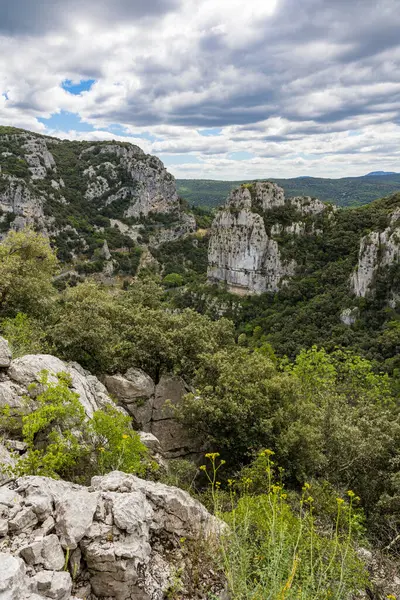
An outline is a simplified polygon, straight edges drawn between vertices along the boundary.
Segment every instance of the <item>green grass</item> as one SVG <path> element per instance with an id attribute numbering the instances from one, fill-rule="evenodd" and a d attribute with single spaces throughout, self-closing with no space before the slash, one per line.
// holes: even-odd
<path id="1" fill-rule="evenodd" d="M 209 472 L 204 468 L 210 482 L 216 514 L 224 519 L 229 526 L 220 539 L 221 566 L 227 580 L 229 595 L 232 600 L 346 600 L 366 586 L 368 579 L 365 567 L 355 553 L 353 529 L 357 527 L 357 517 L 353 505 L 358 500 L 353 492 L 349 490 L 346 500 L 338 497 L 336 518 L 329 529 L 319 530 L 314 513 L 314 500 L 310 495 L 310 486 L 305 484 L 296 504 L 288 500 L 288 495 L 282 485 L 274 479 L 272 452 L 266 449 L 259 457 L 265 464 L 265 494 L 251 494 L 251 479 L 240 481 L 241 491 L 236 497 L 235 482 L 230 482 L 231 511 L 221 512 L 219 505 L 219 491 L 218 472 L 224 461 L 218 462 L 218 453 L 205 455 L 212 462 Z"/>

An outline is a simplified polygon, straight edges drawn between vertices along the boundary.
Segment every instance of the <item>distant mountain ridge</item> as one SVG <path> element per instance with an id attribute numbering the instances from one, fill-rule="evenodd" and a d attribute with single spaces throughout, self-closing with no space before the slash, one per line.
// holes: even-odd
<path id="1" fill-rule="evenodd" d="M 374 171 L 364 175 L 368 177 L 372 176 L 376 176 L 393 175 L 397 175 L 400 173 L 389 171 L 391 172 L 383 171 Z"/>
<path id="2" fill-rule="evenodd" d="M 287 197 L 306 196 L 316 197 L 324 201 L 328 201 L 342 207 L 351 206 L 360 206 L 369 203 L 378 198 L 387 196 L 400 190 L 400 173 L 371 172 L 370 174 L 358 177 L 350 177 L 337 179 L 317 178 L 307 176 L 289 179 L 260 179 L 260 181 L 271 181 L 283 188 Z M 222 205 L 231 191 L 243 183 L 251 183 L 251 180 L 229 181 L 206 180 L 196 179 L 177 179 L 177 192 L 192 205 L 214 208 Z"/>

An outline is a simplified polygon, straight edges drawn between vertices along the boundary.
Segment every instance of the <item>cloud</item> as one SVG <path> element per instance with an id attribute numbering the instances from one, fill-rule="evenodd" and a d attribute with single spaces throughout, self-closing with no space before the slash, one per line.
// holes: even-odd
<path id="1" fill-rule="evenodd" d="M 153 18 L 170 11 L 178 5 L 178 0 L 132 0 L 67 0 L 19 0 L 4 0 L 0 4 L 0 32 L 7 35 L 26 34 L 42 34 L 49 31 L 59 30 L 69 24 L 78 24 L 93 23 L 97 25 L 104 23 L 113 24 L 132 19 L 136 20 Z"/>
<path id="2" fill-rule="evenodd" d="M 400 131 L 400 13 L 397 0 L 282 0 L 150 0 L 143 2 L 128 0 L 72 0 L 67 4 L 60 0 L 18 0 L 0 5 L 0 122 L 80 139 L 107 139 L 116 135 L 142 145 L 145 150 L 166 157 L 173 173 L 236 178 L 311 174 L 344 175 L 379 169 L 400 171 L 399 153 L 396 144 Z M 71 129 L 71 120 L 64 117 L 75 114 L 81 130 Z M 69 93 L 66 80 L 76 85 L 79 93 Z M 212 135 L 203 135 L 201 130 L 210 130 Z M 78 87 L 89 80 L 90 86 Z"/>

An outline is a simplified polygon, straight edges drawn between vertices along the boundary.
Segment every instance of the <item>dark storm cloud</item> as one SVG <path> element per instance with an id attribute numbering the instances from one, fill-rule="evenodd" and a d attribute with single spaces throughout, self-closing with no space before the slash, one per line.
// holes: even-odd
<path id="1" fill-rule="evenodd" d="M 178 0 L 45 0 L 0 0 L 0 34 L 8 35 L 29 34 L 41 34 L 48 31 L 61 29 L 75 18 L 86 18 L 93 22 L 108 22 L 109 24 L 152 17 L 157 17 L 174 9 L 179 4 Z"/>

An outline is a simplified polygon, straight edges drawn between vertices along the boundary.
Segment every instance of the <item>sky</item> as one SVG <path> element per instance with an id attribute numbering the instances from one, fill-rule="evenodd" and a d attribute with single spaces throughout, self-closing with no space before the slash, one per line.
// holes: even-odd
<path id="1" fill-rule="evenodd" d="M 66 139 L 104 140 L 111 139 L 130 141 L 159 157 L 177 178 L 240 179 L 307 176 L 338 177 L 361 175 L 375 170 L 400 171 L 400 0 L 67 0 L 0 0 L 0 125 L 10 125 Z"/>

